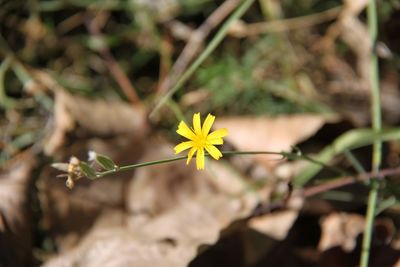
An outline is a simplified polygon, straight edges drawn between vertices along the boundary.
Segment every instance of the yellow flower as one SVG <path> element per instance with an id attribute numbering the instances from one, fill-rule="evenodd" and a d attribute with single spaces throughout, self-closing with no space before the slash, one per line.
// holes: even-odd
<path id="1" fill-rule="evenodd" d="M 215 117 L 209 113 L 204 122 L 203 127 L 201 127 L 200 113 L 195 113 L 193 116 L 193 127 L 192 129 L 187 126 L 185 122 L 181 121 L 176 132 L 180 135 L 190 140 L 179 144 L 174 148 L 176 154 L 181 152 L 190 148 L 188 153 L 187 164 L 189 164 L 194 154 L 197 152 L 196 157 L 196 165 L 198 170 L 204 169 L 204 165 L 205 151 L 207 151 L 214 159 L 218 160 L 222 155 L 218 148 L 215 147 L 215 145 L 223 145 L 223 139 L 228 133 L 227 129 L 223 128 L 210 133 L 209 133 L 213 123 L 214 123 Z"/>

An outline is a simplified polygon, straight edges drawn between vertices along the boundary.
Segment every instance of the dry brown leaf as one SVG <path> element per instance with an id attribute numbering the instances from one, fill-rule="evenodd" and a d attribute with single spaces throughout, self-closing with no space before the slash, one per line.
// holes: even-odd
<path id="1" fill-rule="evenodd" d="M 318 247 L 319 251 L 324 251 L 329 249 L 333 247 L 341 247 L 345 251 L 351 251 L 355 248 L 357 236 L 363 232 L 365 224 L 364 216 L 354 214 L 338 213 L 333 213 L 321 221 L 322 235 Z"/>
<path id="2" fill-rule="evenodd" d="M 369 63 L 372 45 L 369 35 L 367 26 L 357 18 L 359 15 L 366 7 L 369 1 L 365 0 L 344 0 L 344 5 L 338 18 L 337 22 L 333 23 L 329 28 L 326 35 L 322 41 L 323 45 L 331 49 L 333 49 L 334 42 L 339 35 L 357 57 L 357 69 L 361 79 L 357 82 L 363 83 L 359 88 L 367 89 L 369 80 Z"/>
<path id="3" fill-rule="evenodd" d="M 156 241 L 142 240 L 135 236 L 135 233 L 125 228 L 119 227 L 114 227 L 97 231 L 90 235 L 76 248 L 60 257 L 52 259 L 42 266 L 47 267 L 69 267 L 76 266 L 95 267 L 99 266 L 114 267 L 128 267 L 132 266 L 149 267 L 155 267 L 159 266 L 166 267 L 174 267 L 187 266 L 187 264 L 196 252 L 193 247 L 186 247 L 182 245 L 177 246 L 167 240 L 160 240 Z"/>
<path id="4" fill-rule="evenodd" d="M 34 156 L 29 153 L 25 153 L 22 158 L 11 165 L 8 170 L 3 170 L 0 174 L 0 260 L 0 265 L 5 266 L 29 266 L 31 262 L 32 239 L 29 208 L 29 187 L 31 180 L 31 172 L 34 165 Z"/>
<path id="5" fill-rule="evenodd" d="M 368 4 L 368 0 L 343 0 L 344 4 L 344 7 L 342 11 L 342 16 L 357 16 L 366 8 Z"/>
<path id="6" fill-rule="evenodd" d="M 297 210 L 286 210 L 282 211 L 276 212 L 255 218 L 249 221 L 249 226 L 255 230 L 259 232 L 269 236 L 277 240 L 282 240 L 286 237 L 288 232 L 292 226 L 298 215 L 299 211 Z"/>
<path id="7" fill-rule="evenodd" d="M 370 58 L 372 46 L 367 26 L 355 17 L 348 17 L 341 22 L 342 31 L 341 36 L 343 40 L 357 56 L 357 70 L 362 82 L 363 82 L 367 85 L 369 80 L 369 74 Z M 364 88 L 368 88 L 368 86 L 362 86 Z"/>
<path id="8" fill-rule="evenodd" d="M 229 166 L 215 162 L 207 162 L 207 171 L 196 171 L 193 165 L 187 167 L 184 161 L 177 162 L 138 169 L 127 190 L 126 201 L 127 213 L 114 215 L 119 219 L 112 221 L 105 219 L 106 213 L 99 217 L 90 231 L 77 246 L 46 263 L 46 267 L 71 266 L 153 266 L 186 266 L 196 256 L 199 246 L 206 244 L 213 244 L 218 240 L 220 231 L 234 221 L 250 214 L 258 202 L 256 192 L 248 190 L 239 176 L 232 171 L 226 170 Z M 152 144 L 141 161 L 146 161 L 169 157 L 173 155 L 173 146 L 161 141 L 151 140 Z"/>
<path id="9" fill-rule="evenodd" d="M 320 266 L 338 266 L 342 267 L 351 266 L 356 266 L 359 261 L 361 246 L 361 238 L 365 225 L 365 218 L 359 214 L 337 213 L 332 213 L 322 220 L 321 225 L 322 233 L 318 248 L 321 253 L 319 261 Z M 369 266 L 375 267 L 386 266 L 394 266 L 400 257 L 400 251 L 393 246 L 393 238 L 395 230 L 392 220 L 388 218 L 379 218 L 375 221 L 374 234 L 371 243 L 371 257 Z"/>
<path id="10" fill-rule="evenodd" d="M 92 150 L 109 156 L 116 162 L 121 165 L 135 162 L 141 155 L 143 151 L 143 141 L 148 131 L 144 111 L 139 108 L 134 108 L 122 102 L 109 102 L 101 100 L 93 100 L 69 94 L 60 89 L 56 89 L 55 124 L 52 134 L 44 149 L 66 163 L 71 155 L 75 155 L 82 160 L 86 160 L 88 151 Z M 57 172 L 49 168 L 43 172 L 38 184 L 41 203 L 43 210 L 43 224 L 52 234 L 60 251 L 65 251 L 73 247 L 92 226 L 96 219 L 111 210 L 123 210 L 125 199 L 126 186 L 131 177 L 131 173 L 127 172 L 103 178 L 92 182 L 87 179 L 80 179 L 75 188 L 71 191 L 66 188 L 64 179 L 56 179 Z M 78 132 L 81 139 L 69 141 L 71 145 L 67 148 L 60 148 L 64 144 L 68 132 L 73 131 Z M 101 135 L 103 139 L 92 137 Z M 45 75 L 43 79 L 49 77 Z"/>
<path id="11" fill-rule="evenodd" d="M 302 197 L 293 197 L 288 206 L 293 208 L 285 210 L 279 211 L 253 218 L 246 223 L 251 231 L 247 235 L 245 248 L 247 264 L 251 266 L 263 258 L 275 248 L 279 242 L 281 242 L 287 238 L 289 232 L 297 218 L 303 202 Z"/>
<path id="12" fill-rule="evenodd" d="M 38 182 L 39 194 L 43 211 L 42 225 L 51 232 L 60 251 L 64 251 L 69 249 L 74 246 L 91 227 L 98 217 L 113 210 L 122 211 L 124 206 L 126 190 L 127 185 L 132 176 L 131 172 L 124 172 L 108 176 L 95 181 L 91 181 L 87 179 L 81 179 L 75 185 L 74 190 L 69 190 L 65 185 L 65 179 L 55 178 L 58 172 L 49 167 L 42 172 L 41 178 Z M 135 162 L 142 153 L 141 143 L 136 140 L 130 140 L 125 136 L 106 140 L 96 139 L 85 140 L 76 143 L 68 149 L 64 149 L 63 154 L 70 155 L 82 155 L 86 158 L 87 150 L 94 150 L 99 153 L 107 155 L 120 164 L 126 164 Z"/>
<path id="13" fill-rule="evenodd" d="M 99 100 L 93 100 L 79 96 L 69 94 L 63 90 L 55 90 L 54 124 L 54 128 L 48 140 L 45 145 L 44 150 L 48 155 L 53 155 L 57 149 L 61 147 L 64 143 L 65 135 L 79 125 L 80 130 L 92 135 L 101 136 L 129 135 L 130 140 L 144 136 L 148 130 L 145 112 L 141 107 L 133 107 L 123 102 Z"/>
<path id="14" fill-rule="evenodd" d="M 236 217 L 246 216 L 254 207 L 257 203 L 256 192 L 249 190 L 239 174 L 231 170 L 229 166 L 220 162 L 210 161 L 206 163 L 207 167 L 205 171 L 196 171 L 193 165 L 187 166 L 184 161 L 154 167 L 139 169 L 132 184 L 128 195 L 129 200 L 127 205 L 132 214 L 144 213 L 151 217 L 164 212 L 184 202 L 189 200 L 197 202 L 211 211 L 223 227 L 229 223 Z M 173 146 L 162 144 L 158 144 L 149 152 L 143 161 L 153 160 L 158 158 L 162 155 L 168 157 L 173 155 Z"/>
<path id="15" fill-rule="evenodd" d="M 323 126 L 325 122 L 329 121 L 326 117 L 315 115 L 287 115 L 276 117 L 224 117 L 218 118 L 215 123 L 215 128 L 227 128 L 229 132 L 226 140 L 233 144 L 238 150 L 249 151 L 271 151 L 278 152 L 291 150 L 291 146 L 295 145 L 300 142 L 305 140 L 311 136 Z M 278 163 L 279 156 L 271 155 L 258 155 L 254 157 L 268 168 L 274 168 Z"/>

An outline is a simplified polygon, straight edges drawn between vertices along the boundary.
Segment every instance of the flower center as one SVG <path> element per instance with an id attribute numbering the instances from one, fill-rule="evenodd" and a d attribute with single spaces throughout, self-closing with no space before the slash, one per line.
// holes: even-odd
<path id="1" fill-rule="evenodd" d="M 196 143 L 196 147 L 199 148 L 205 148 L 207 144 L 207 139 L 203 136 L 196 136 L 198 137 L 195 143 Z"/>

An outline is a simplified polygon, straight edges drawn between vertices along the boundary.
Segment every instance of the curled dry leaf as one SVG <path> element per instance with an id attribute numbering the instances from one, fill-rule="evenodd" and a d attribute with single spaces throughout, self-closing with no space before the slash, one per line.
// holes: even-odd
<path id="1" fill-rule="evenodd" d="M 129 135 L 133 139 L 142 136 L 147 132 L 148 128 L 145 116 L 145 111 L 140 107 L 133 107 L 123 102 L 99 100 L 93 100 L 79 96 L 72 95 L 62 90 L 55 90 L 54 124 L 54 128 L 44 147 L 45 152 L 50 155 L 54 154 L 56 150 L 64 144 L 66 134 L 74 129 L 78 125 L 81 131 L 85 132 L 91 135 L 102 136 Z"/>
<path id="2" fill-rule="evenodd" d="M 25 153 L 21 159 L 13 163 L 7 170 L 3 170 L 0 174 L 0 259 L 0 265 L 5 266 L 29 266 L 31 263 L 32 238 L 31 234 L 30 215 L 28 211 L 29 203 L 29 187 L 31 180 L 31 171 L 34 166 L 34 159 L 33 155 L 29 153 Z"/>
<path id="3" fill-rule="evenodd" d="M 220 117 L 215 123 L 215 128 L 227 128 L 230 134 L 225 138 L 239 150 L 248 151 L 273 151 L 275 152 L 290 151 L 292 146 L 310 137 L 315 133 L 328 121 L 334 121 L 329 118 L 317 115 L 285 115 L 287 116 L 271 117 Z M 279 163 L 278 159 L 281 157 L 274 155 L 256 155 L 254 158 L 268 168 L 272 169 Z"/>

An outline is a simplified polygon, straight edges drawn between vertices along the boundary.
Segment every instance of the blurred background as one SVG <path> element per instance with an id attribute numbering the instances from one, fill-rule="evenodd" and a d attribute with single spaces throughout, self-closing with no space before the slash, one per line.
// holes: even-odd
<path id="1" fill-rule="evenodd" d="M 193 266 L 358 266 L 368 193 L 368 182 L 353 182 L 344 187 L 322 189 L 318 194 L 310 190 L 334 178 L 363 173 L 371 169 L 371 140 L 356 130 L 371 126 L 370 65 L 372 55 L 378 55 L 383 125 L 395 134 L 384 143 L 382 168 L 392 169 L 400 165 L 399 150 L 400 93 L 399 88 L 400 48 L 400 0 L 377 0 L 378 43 L 371 42 L 367 20 L 367 0 L 260 0 L 256 1 L 166 0 L 0 0 L 0 266 Z M 305 157 L 239 156 L 224 157 L 218 161 L 207 160 L 205 171 L 197 171 L 193 163 L 188 166 L 182 161 L 113 174 L 93 181 L 87 178 L 75 179 L 73 189 L 67 188 L 61 171 L 50 167 L 55 162 L 69 164 L 71 156 L 87 162 L 89 150 L 111 157 L 118 166 L 173 157 L 173 146 L 182 141 L 175 131 L 180 120 L 191 122 L 194 112 L 201 112 L 203 120 L 209 112 L 216 116 L 215 129 L 225 127 L 229 132 L 222 150 L 300 152 L 325 163 L 319 170 Z M 370 266 L 400 266 L 399 201 L 400 179 L 394 174 L 381 183 L 379 214 L 374 226 Z M 354 133 L 352 141 L 341 139 L 347 133 Z M 335 141 L 341 148 L 334 152 L 330 146 Z M 332 152 L 329 158 L 319 157 L 327 150 Z M 244 14 L 235 18 L 241 8 Z M 200 65 L 195 62 L 205 56 Z"/>

